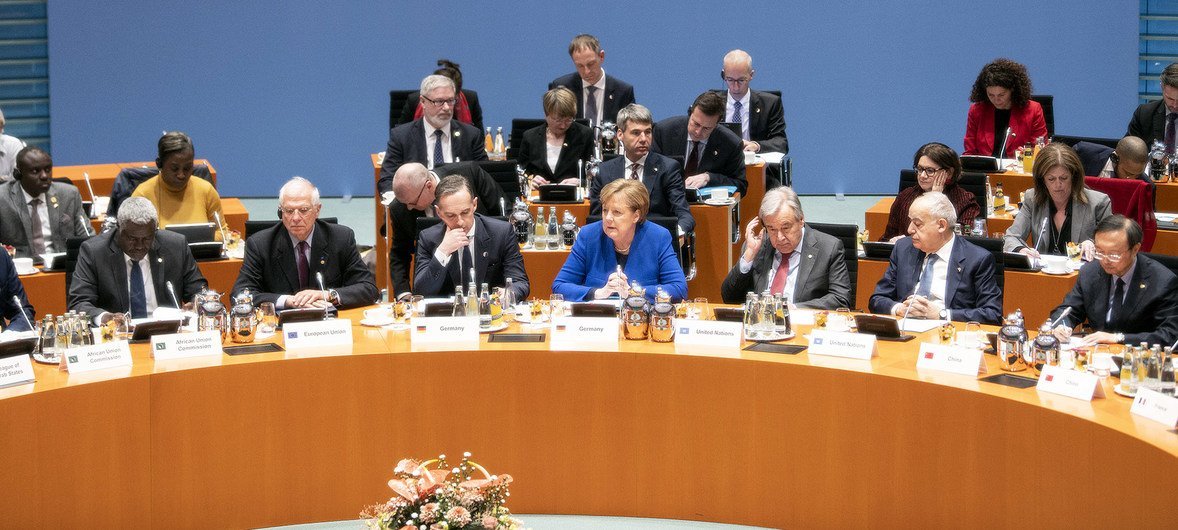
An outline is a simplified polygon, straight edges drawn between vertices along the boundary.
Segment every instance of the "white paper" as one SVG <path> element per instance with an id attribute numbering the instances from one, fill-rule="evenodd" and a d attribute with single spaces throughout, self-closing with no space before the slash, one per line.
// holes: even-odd
<path id="1" fill-rule="evenodd" d="M 779 152 L 762 152 L 757 154 L 758 158 L 768 164 L 781 164 L 786 154 Z"/>
<path id="2" fill-rule="evenodd" d="M 944 320 L 929 320 L 910 318 L 904 319 L 900 319 L 900 329 L 903 331 L 918 333 L 926 332 L 939 327 L 949 322 Z"/>

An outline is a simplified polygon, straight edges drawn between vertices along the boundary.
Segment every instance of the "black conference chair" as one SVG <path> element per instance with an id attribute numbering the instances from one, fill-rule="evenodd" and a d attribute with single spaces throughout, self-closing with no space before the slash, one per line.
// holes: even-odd
<path id="1" fill-rule="evenodd" d="M 669 216 L 654 216 L 648 215 L 646 221 L 655 223 L 666 229 L 672 234 L 674 250 L 688 281 L 692 280 L 695 276 L 697 271 L 696 261 L 695 234 L 691 232 L 685 235 L 683 243 L 679 245 L 677 236 L 678 232 L 678 218 Z M 601 215 L 589 215 L 584 224 L 588 224 L 602 220 Z"/>
<path id="2" fill-rule="evenodd" d="M 130 197 L 136 188 L 141 184 L 160 173 L 157 167 L 147 167 L 125 168 L 120 171 L 113 184 L 107 211 L 107 216 L 116 216 L 119 207 L 124 200 Z M 193 175 L 202 178 L 215 186 L 208 166 L 204 164 L 198 164 L 193 167 Z"/>
<path id="3" fill-rule="evenodd" d="M 1104 145 L 1085 141 L 1080 141 L 1072 146 L 1081 162 L 1084 169 L 1084 175 L 1089 176 L 1099 176 L 1115 149 Z"/>
<path id="4" fill-rule="evenodd" d="M 245 232 L 244 237 L 247 239 L 256 233 L 274 226 L 281 222 L 278 220 L 247 220 L 245 226 Z M 321 218 L 322 221 L 333 224 L 338 224 L 338 219 L 335 217 L 328 217 L 326 218 Z"/>
<path id="5" fill-rule="evenodd" d="M 475 162 L 490 175 L 501 188 L 505 202 L 504 209 L 511 208 L 516 198 L 521 196 L 515 160 L 510 159 L 501 161 L 481 161 Z M 486 205 L 489 211 L 499 211 L 499 205 Z M 506 214 L 506 211 L 500 211 L 501 214 Z"/>
<path id="6" fill-rule="evenodd" d="M 1087 142 L 1101 145 L 1116 149 L 1115 148 L 1121 138 L 1112 138 L 1092 137 L 1068 135 L 1056 135 L 1052 137 L 1052 142 L 1061 142 L 1073 147 L 1080 142 Z"/>
<path id="7" fill-rule="evenodd" d="M 974 194 L 975 201 L 978 205 L 981 212 L 986 212 L 986 193 L 985 186 L 987 177 L 985 173 L 975 172 L 962 172 L 960 177 L 958 183 L 963 189 Z M 901 192 L 905 189 L 917 184 L 917 179 L 915 170 L 911 169 L 901 169 L 900 174 L 899 185 L 897 193 Z"/>
<path id="8" fill-rule="evenodd" d="M 1152 253 L 1143 253 L 1142 254 L 1158 262 L 1168 268 L 1172 272 L 1178 275 L 1178 256 L 1174 256 Z"/>
<path id="9" fill-rule="evenodd" d="M 527 130 L 541 125 L 546 121 L 542 118 L 536 119 L 532 118 L 514 118 L 511 123 L 511 129 L 509 133 L 506 156 L 508 160 L 515 161 L 518 157 L 519 149 L 522 143 L 523 135 Z"/>
<path id="10" fill-rule="evenodd" d="M 1002 239 L 986 237 L 964 236 L 964 239 L 988 251 L 993 255 L 995 263 L 995 280 L 1000 290 L 1004 288 L 1004 263 L 1002 255 L 1003 253 L 1003 243 Z"/>
<path id="11" fill-rule="evenodd" d="M 391 129 L 402 123 L 401 117 L 408 100 L 408 96 L 417 91 L 415 90 L 390 90 L 390 97 L 389 120 L 389 128 Z"/>
<path id="12" fill-rule="evenodd" d="M 809 227 L 837 238 L 844 244 L 844 261 L 849 274 L 850 286 L 850 293 L 849 308 L 855 309 L 856 300 L 858 263 L 857 236 L 859 229 L 856 224 L 806 223 Z"/>
<path id="13" fill-rule="evenodd" d="M 434 217 L 417 217 L 414 233 L 414 248 L 413 257 L 414 263 L 416 258 L 416 242 L 418 239 L 421 232 L 429 228 L 442 222 L 440 218 Z M 508 218 L 501 216 L 488 216 L 491 218 L 506 222 L 508 222 Z M 410 279 L 412 282 L 412 277 Z"/>
<path id="14" fill-rule="evenodd" d="M 1049 138 L 1053 137 L 1055 129 L 1054 122 L 1053 95 L 1031 95 L 1031 99 L 1039 103 L 1043 110 L 1044 118 Z M 1034 138 L 1026 139 L 1021 143 L 1026 143 L 1026 141 L 1034 142 Z"/>

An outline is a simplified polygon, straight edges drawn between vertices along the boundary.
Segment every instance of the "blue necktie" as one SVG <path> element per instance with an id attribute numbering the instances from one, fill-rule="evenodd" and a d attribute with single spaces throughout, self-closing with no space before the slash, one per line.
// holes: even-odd
<path id="1" fill-rule="evenodd" d="M 928 298 L 930 294 L 933 280 L 933 268 L 937 258 L 937 254 L 930 254 L 926 261 L 918 287 L 915 294 Z"/>
<path id="2" fill-rule="evenodd" d="M 148 317 L 145 290 L 144 279 L 142 271 L 138 261 L 131 260 L 131 265 L 129 287 L 130 285 L 130 307 L 133 318 L 143 318 Z"/>
<path id="3" fill-rule="evenodd" d="M 734 110 L 732 120 L 733 123 L 742 123 L 742 116 L 741 114 L 743 105 L 741 101 L 734 101 Z"/>
<path id="4" fill-rule="evenodd" d="M 441 130 L 435 130 L 434 134 L 435 138 L 433 154 L 433 167 L 438 167 L 444 164 L 442 141 L 443 134 Z"/>

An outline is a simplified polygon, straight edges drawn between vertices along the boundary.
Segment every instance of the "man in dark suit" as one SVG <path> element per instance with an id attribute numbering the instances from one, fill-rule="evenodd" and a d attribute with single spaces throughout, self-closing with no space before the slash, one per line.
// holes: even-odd
<path id="1" fill-rule="evenodd" d="M 389 139 L 378 182 L 378 191 L 382 193 L 392 189 L 394 175 L 399 167 L 406 162 L 418 162 L 430 168 L 453 162 L 484 160 L 488 159 L 482 132 L 476 128 L 453 119 L 456 91 L 454 81 L 442 75 L 429 75 L 421 82 L 420 99 L 423 109 L 423 115 L 421 119 L 400 125 L 390 130 Z"/>
<path id="2" fill-rule="evenodd" d="M 0 252 L 0 318 L 0 327 L 6 330 L 19 331 L 28 331 L 33 329 L 32 323 L 36 320 L 35 310 L 28 300 L 12 259 L 6 252 Z"/>
<path id="3" fill-rule="evenodd" d="M 1165 142 L 1167 155 L 1174 153 L 1176 140 L 1178 136 L 1178 91 L 1178 63 L 1171 63 L 1163 71 L 1160 77 L 1162 93 L 1162 99 L 1142 104 L 1137 107 L 1129 123 L 1126 135 L 1139 137 L 1151 146 L 1156 141 Z"/>
<path id="4" fill-rule="evenodd" d="M 871 312 L 916 318 L 982 322 L 986 324 L 998 324 L 1001 316 L 1002 294 L 994 279 L 994 261 L 991 253 L 961 238 L 955 237 L 952 229 L 956 222 L 956 211 L 950 200 L 941 192 L 926 192 L 914 201 L 909 210 L 910 221 L 908 229 L 909 237 L 898 240 L 892 252 L 889 265 L 871 297 L 869 304 Z"/>
<path id="5" fill-rule="evenodd" d="M 1083 338 L 1086 344 L 1111 343 L 1135 344 L 1143 342 L 1170 346 L 1178 337 L 1178 278 L 1167 267 L 1139 253 L 1143 236 L 1142 230 L 1136 222 L 1119 214 L 1106 217 L 1098 224 L 1095 235 L 1096 259 L 1084 264 L 1072 289 L 1051 315 L 1052 320 L 1060 317 L 1065 309 L 1071 309 L 1054 331 L 1062 339 L 1066 340 L 1075 326 L 1086 322 L 1096 331 Z"/>
<path id="6" fill-rule="evenodd" d="M 725 122 L 741 123 L 745 150 L 756 152 L 779 152 L 788 154 L 789 148 L 782 103 L 780 97 L 770 93 L 750 90 L 750 83 L 755 74 L 751 57 L 747 52 L 737 49 L 725 54 L 721 75 L 727 87 Z"/>
<path id="7" fill-rule="evenodd" d="M 404 164 L 397 172 L 393 189 L 396 199 L 389 206 L 393 231 L 389 254 L 389 268 L 393 294 L 410 293 L 409 268 L 416 249 L 417 218 L 436 216 L 433 206 L 436 195 L 436 188 L 443 176 L 460 175 L 467 181 L 477 200 L 476 213 L 484 215 L 505 215 L 500 209 L 502 190 L 489 174 L 476 164 L 467 162 L 442 166 L 432 171 L 417 163 Z"/>
<path id="8" fill-rule="evenodd" d="M 37 262 L 41 261 L 41 254 L 49 252 L 64 252 L 67 238 L 88 237 L 87 226 L 88 220 L 83 213 L 81 196 L 75 186 L 52 181 L 52 160 L 49 154 L 34 146 L 27 146 L 18 153 L 12 181 L 0 184 L 0 243 L 15 246 L 17 257 L 32 257 Z"/>
<path id="9" fill-rule="evenodd" d="M 716 127 L 724 115 L 724 98 L 718 94 L 710 91 L 699 95 L 689 109 L 689 115 L 665 119 L 654 126 L 652 151 L 667 156 L 679 157 L 684 160 L 683 167 L 685 187 L 695 189 L 713 186 L 733 186 L 743 195 L 748 187 L 740 138 L 726 127 Z"/>
<path id="10" fill-rule="evenodd" d="M 614 121 L 619 110 L 635 102 L 634 91 L 630 84 L 605 74 L 602 65 L 605 57 L 605 53 L 596 37 L 588 34 L 582 34 L 577 36 L 570 42 L 569 55 L 578 71 L 555 79 L 548 86 L 549 90 L 561 86 L 568 88 L 575 94 L 578 104 L 576 119 L 589 119 L 592 126 L 607 121 Z"/>
<path id="11" fill-rule="evenodd" d="M 746 229 L 744 250 L 738 264 L 733 267 L 721 285 L 721 292 L 724 303 L 733 304 L 742 303 L 750 291 L 760 293 L 768 290 L 774 294 L 783 293 L 789 303 L 801 308 L 834 309 L 851 307 L 849 274 L 844 259 L 844 246 L 839 239 L 814 229 L 805 224 L 800 201 L 792 188 L 783 186 L 767 191 L 761 203 L 759 216 L 750 221 Z"/>
<path id="12" fill-rule="evenodd" d="M 525 300 L 530 291 L 528 279 L 515 233 L 508 223 L 476 214 L 478 199 L 474 197 L 468 181 L 461 175 L 449 175 L 437 184 L 435 211 L 442 222 L 421 232 L 418 239 L 414 280 L 415 294 L 427 296 L 452 295 L 457 287 L 463 287 L 472 281 L 479 287 L 485 282 L 492 288 L 505 286 L 506 278 L 511 278 L 514 300 Z M 474 268 L 473 279 L 469 272 Z"/>
<path id="13" fill-rule="evenodd" d="M 686 200 L 686 194 L 679 162 L 650 151 L 653 134 L 653 119 L 649 110 L 640 104 L 631 104 L 618 112 L 618 129 L 620 138 L 625 150 L 625 155 L 614 158 L 601 164 L 590 186 L 590 215 L 601 215 L 601 205 L 599 197 L 601 189 L 608 183 L 618 179 L 627 178 L 641 181 L 650 193 L 650 215 L 677 217 L 680 230 L 684 233 L 694 230 L 695 222 Z"/>
<path id="14" fill-rule="evenodd" d="M 100 325 L 116 313 L 131 313 L 133 318 L 149 317 L 157 307 L 177 307 L 200 291 L 207 283 L 197 267 L 184 235 L 158 229 L 158 214 L 151 201 L 141 197 L 132 197 L 124 201 L 118 212 L 118 228 L 96 236 L 82 244 L 68 294 L 68 309 L 83 312 Z M 175 291 L 168 288 L 169 282 Z"/>
<path id="15" fill-rule="evenodd" d="M 281 223 L 256 233 L 247 240 L 243 265 L 233 288 L 233 294 L 248 288 L 254 293 L 254 303 L 274 302 L 276 309 L 336 306 L 341 309 L 372 304 L 379 296 L 372 274 L 362 260 L 357 250 L 353 231 L 347 227 L 318 220 L 321 206 L 318 189 L 304 178 L 295 177 L 281 187 L 279 194 L 279 212 Z"/>

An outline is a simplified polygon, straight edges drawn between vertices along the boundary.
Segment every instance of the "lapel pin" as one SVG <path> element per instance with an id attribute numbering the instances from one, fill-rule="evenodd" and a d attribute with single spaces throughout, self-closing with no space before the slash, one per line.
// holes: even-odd
<path id="1" fill-rule="evenodd" d="M 321 265 L 325 265 L 325 260 L 323 259 L 321 259 L 320 262 Z"/>
<path id="2" fill-rule="evenodd" d="M 714 150 L 713 153 L 714 156 L 718 156 L 718 150 Z"/>
<path id="3" fill-rule="evenodd" d="M 157 262 L 159 263 L 163 263 L 163 261 L 162 257 L 157 257 Z"/>
<path id="4" fill-rule="evenodd" d="M 50 202 L 55 208 L 57 205 L 57 203 L 58 201 L 56 196 L 50 196 Z"/>
<path id="5" fill-rule="evenodd" d="M 457 138 L 461 136 L 461 132 L 457 130 L 456 130 L 454 131 L 453 132 L 453 137 Z"/>
<path id="6" fill-rule="evenodd" d="M 488 252 L 484 251 L 482 254 L 482 257 L 486 258 L 488 256 Z"/>
<path id="7" fill-rule="evenodd" d="M 614 99 L 612 94 L 609 94 L 608 97 L 611 101 L 612 100 Z"/>
<path id="8" fill-rule="evenodd" d="M 962 268 L 961 267 L 957 267 L 957 272 L 962 272 Z"/>
<path id="9" fill-rule="evenodd" d="M 759 108 L 755 108 L 755 113 L 760 113 L 761 111 L 762 110 L 758 107 Z"/>
<path id="10" fill-rule="evenodd" d="M 1146 288 L 1146 284 L 1142 283 L 1143 284 L 1139 284 L 1139 288 L 1144 289 Z"/>
<path id="11" fill-rule="evenodd" d="M 813 259 L 813 255 L 812 254 L 808 254 L 807 257 L 807 259 Z"/>

